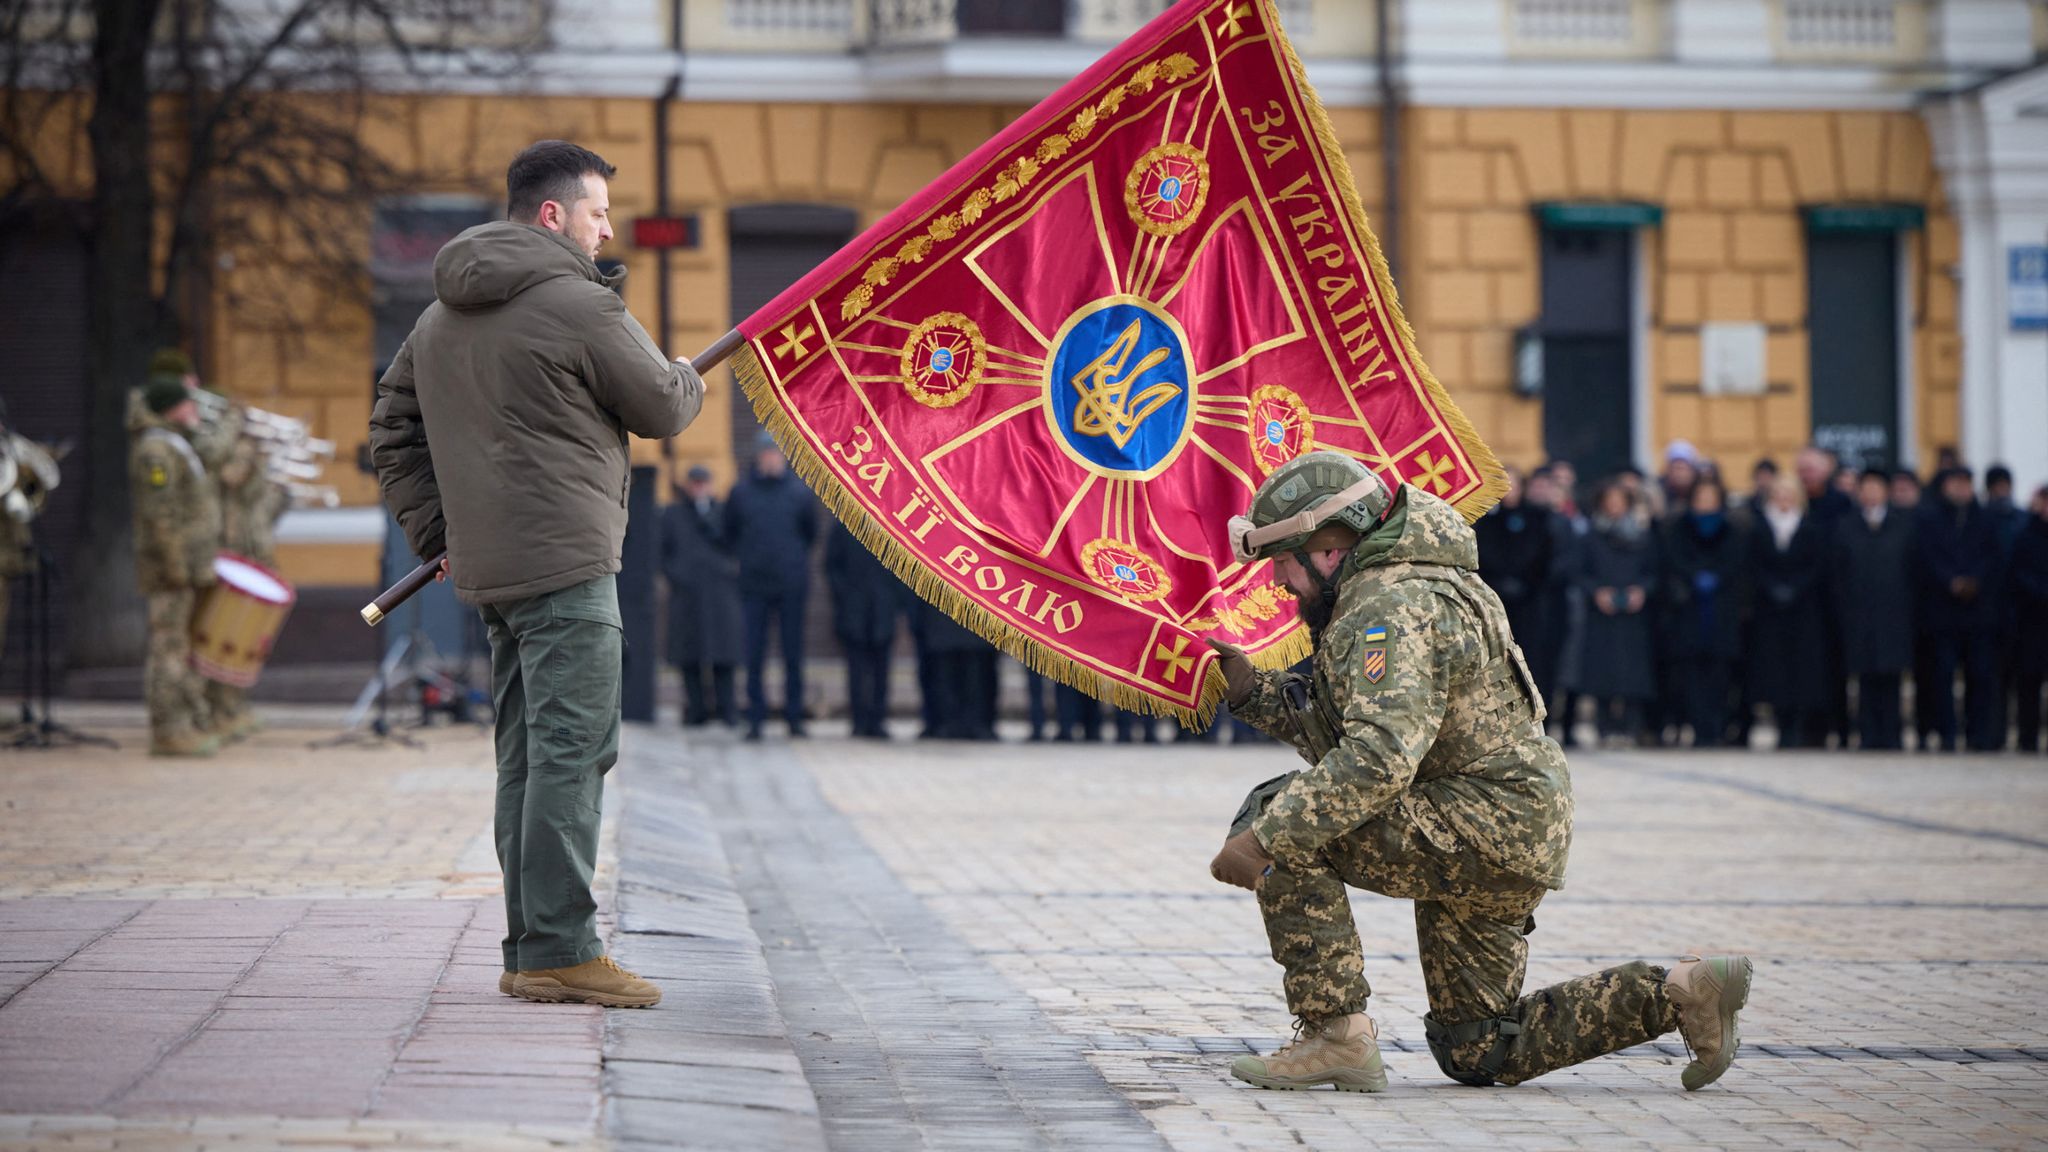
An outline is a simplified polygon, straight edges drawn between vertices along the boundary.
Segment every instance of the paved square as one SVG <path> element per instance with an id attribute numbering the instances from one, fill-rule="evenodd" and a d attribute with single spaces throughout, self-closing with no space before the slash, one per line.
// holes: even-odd
<path id="1" fill-rule="evenodd" d="M 1572 759 L 1579 811 L 1568 885 L 1538 909 L 1529 987 L 1637 957 L 1660 961 L 1693 949 L 1748 952 L 1758 964 L 1742 1057 L 1720 1085 L 1695 1095 L 1680 1092 L 1678 1037 L 1512 1089 L 1470 1090 L 1446 1082 L 1422 1044 L 1424 999 L 1406 904 L 1354 893 L 1393 1089 L 1381 1097 L 1251 1091 L 1227 1077 L 1229 1054 L 1282 1039 L 1289 1026 L 1253 899 L 1209 880 L 1205 867 L 1245 790 L 1299 762 L 1275 748 L 817 744 L 796 749 L 801 762 L 897 877 L 1014 987 L 1029 995 L 1175 1148 L 1703 1146 L 2026 1148 L 2048 1142 L 2048 1017 L 2037 1005 L 2048 986 L 2048 768 L 2040 760 L 1772 754 L 1579 754 Z"/>

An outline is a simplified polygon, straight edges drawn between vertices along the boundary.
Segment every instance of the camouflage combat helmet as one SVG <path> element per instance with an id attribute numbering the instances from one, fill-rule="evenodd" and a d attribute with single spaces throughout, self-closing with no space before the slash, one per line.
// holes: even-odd
<path id="1" fill-rule="evenodd" d="M 1383 518 L 1393 498 L 1389 489 L 1372 471 L 1354 458 L 1334 451 L 1312 451 L 1279 466 L 1257 489 L 1248 515 L 1231 519 L 1230 538 L 1238 558 L 1247 562 L 1303 550 L 1312 536 L 1328 523 L 1342 523 L 1364 535 Z"/>

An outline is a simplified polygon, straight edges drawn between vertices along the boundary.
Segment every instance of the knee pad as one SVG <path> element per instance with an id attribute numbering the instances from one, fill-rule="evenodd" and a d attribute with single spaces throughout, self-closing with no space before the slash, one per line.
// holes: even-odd
<path id="1" fill-rule="evenodd" d="M 1425 1036 L 1431 1053 L 1445 1074 L 1456 1082 L 1476 1087 L 1488 1087 L 1498 1083 L 1497 1077 L 1505 1063 L 1511 1043 L 1521 1032 L 1520 1022 L 1508 1017 L 1490 1018 L 1453 1025 L 1443 1025 L 1430 1013 L 1424 1017 Z M 1455 1049 L 1485 1039 L 1493 1040 L 1486 1053 L 1474 1066 L 1463 1066 L 1455 1058 Z"/>

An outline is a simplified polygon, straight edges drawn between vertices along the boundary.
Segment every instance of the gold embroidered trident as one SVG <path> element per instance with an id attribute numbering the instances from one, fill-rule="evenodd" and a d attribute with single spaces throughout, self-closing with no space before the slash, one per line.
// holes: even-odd
<path id="1" fill-rule="evenodd" d="M 1144 374 L 1170 357 L 1166 347 L 1152 350 L 1127 374 L 1124 368 L 1138 345 L 1141 323 L 1134 320 L 1097 359 L 1078 372 L 1070 381 L 1079 396 L 1072 424 L 1076 435 L 1108 435 L 1118 449 L 1125 448 L 1142 422 L 1182 391 L 1172 381 L 1160 381 L 1132 397 L 1132 387 Z"/>

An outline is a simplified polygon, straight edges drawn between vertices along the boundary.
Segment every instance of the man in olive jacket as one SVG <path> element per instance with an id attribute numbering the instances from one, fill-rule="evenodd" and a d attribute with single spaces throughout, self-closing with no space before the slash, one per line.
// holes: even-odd
<path id="1" fill-rule="evenodd" d="M 590 886 L 597 847 L 603 773 L 616 761 L 620 718 L 621 626 L 615 581 L 627 519 L 628 433 L 660 439 L 682 431 L 702 407 L 703 381 L 687 362 L 670 362 L 634 320 L 593 258 L 611 236 L 607 182 L 615 170 L 594 153 L 562 141 L 542 141 L 519 154 L 508 171 L 509 220 L 470 228 L 443 248 L 435 262 L 436 296 L 380 382 L 370 439 L 384 497 L 418 556 L 449 555 L 443 569 L 463 601 L 479 606 L 491 639 L 498 768 L 496 834 L 508 912 L 500 991 L 532 1000 L 648 1007 L 660 999 L 659 989 L 612 964 L 597 936 Z"/>

